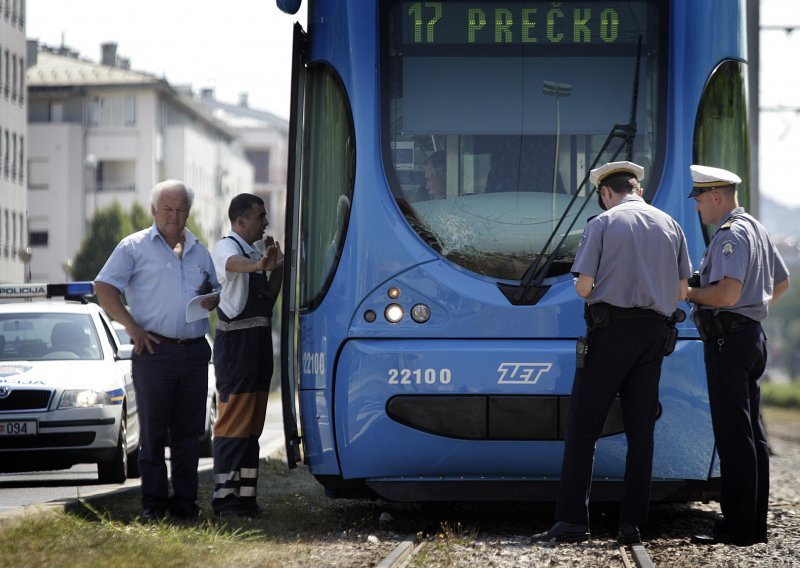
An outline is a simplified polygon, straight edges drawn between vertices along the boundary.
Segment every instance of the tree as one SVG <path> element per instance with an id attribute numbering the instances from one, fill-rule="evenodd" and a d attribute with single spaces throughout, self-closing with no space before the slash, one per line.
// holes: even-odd
<path id="1" fill-rule="evenodd" d="M 133 232 L 133 226 L 129 215 L 124 212 L 118 202 L 114 202 L 110 207 L 98 211 L 92 219 L 89 231 L 73 260 L 72 275 L 72 280 L 93 280 L 96 276 L 120 240 Z"/>
<path id="2" fill-rule="evenodd" d="M 137 231 L 145 229 L 151 226 L 154 221 L 149 209 L 147 209 L 137 202 L 133 204 L 130 213 L 130 219 L 133 227 L 133 231 Z"/>

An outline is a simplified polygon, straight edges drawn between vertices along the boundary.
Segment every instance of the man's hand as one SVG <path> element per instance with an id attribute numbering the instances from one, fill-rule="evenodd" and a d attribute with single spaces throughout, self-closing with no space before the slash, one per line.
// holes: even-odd
<path id="1" fill-rule="evenodd" d="M 283 266 L 284 255 L 281 250 L 279 243 L 269 236 L 264 239 L 264 255 L 261 260 L 263 269 L 267 271 L 273 271 Z"/>
<path id="2" fill-rule="evenodd" d="M 150 354 L 154 354 L 154 344 L 160 343 L 160 341 L 146 331 L 137 324 L 133 324 L 125 327 L 128 333 L 134 346 L 134 352 L 139 356 L 145 348 Z"/>
<path id="3" fill-rule="evenodd" d="M 209 311 L 215 309 L 219 305 L 220 297 L 219 293 L 215 295 L 205 299 L 200 302 L 200 306 Z"/>

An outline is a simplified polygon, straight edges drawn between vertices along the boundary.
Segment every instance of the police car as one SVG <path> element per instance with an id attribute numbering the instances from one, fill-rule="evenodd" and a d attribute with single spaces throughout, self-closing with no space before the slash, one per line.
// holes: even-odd
<path id="1" fill-rule="evenodd" d="M 94 294 L 93 282 L 77 282 L 65 284 L 0 285 L 0 471 L 29 471 L 67 468 L 79 463 L 97 463 L 99 481 L 103 483 L 122 483 L 129 477 L 138 477 L 139 422 L 131 374 L 132 345 L 122 345 L 104 310 L 85 299 Z"/>

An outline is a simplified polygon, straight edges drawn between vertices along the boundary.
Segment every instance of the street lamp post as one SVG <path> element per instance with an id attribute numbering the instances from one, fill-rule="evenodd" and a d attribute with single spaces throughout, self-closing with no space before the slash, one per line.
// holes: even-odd
<path id="1" fill-rule="evenodd" d="M 27 247 L 23 250 L 19 251 L 18 256 L 23 261 L 24 265 L 24 282 L 29 283 L 31 279 L 31 264 L 32 252 L 30 247 Z"/>
<path id="2" fill-rule="evenodd" d="M 560 97 L 567 97 L 571 95 L 572 85 L 551 81 L 543 81 L 543 94 L 555 97 L 556 109 L 556 137 L 552 184 L 552 218 L 553 230 L 555 230 L 556 218 L 556 198 L 558 169 L 560 136 Z"/>

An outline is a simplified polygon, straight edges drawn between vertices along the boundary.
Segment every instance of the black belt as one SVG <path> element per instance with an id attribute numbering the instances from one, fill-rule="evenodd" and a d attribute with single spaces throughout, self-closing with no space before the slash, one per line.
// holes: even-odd
<path id="1" fill-rule="evenodd" d="M 727 333 L 734 333 L 749 325 L 758 323 L 757 321 L 738 313 L 726 311 L 720 311 L 715 314 L 715 317 L 721 322 L 723 330 Z"/>
<path id="2" fill-rule="evenodd" d="M 612 319 L 657 319 L 664 320 L 669 319 L 664 315 L 654 310 L 638 307 L 624 308 L 610 305 L 610 315 Z"/>
<path id="3" fill-rule="evenodd" d="M 192 345 L 206 340 L 204 336 L 196 337 L 197 338 L 180 339 L 167 337 L 153 332 L 147 332 L 151 335 L 163 343 L 185 346 Z"/>

